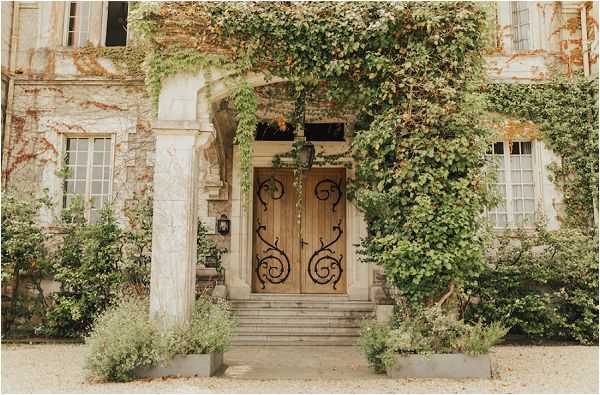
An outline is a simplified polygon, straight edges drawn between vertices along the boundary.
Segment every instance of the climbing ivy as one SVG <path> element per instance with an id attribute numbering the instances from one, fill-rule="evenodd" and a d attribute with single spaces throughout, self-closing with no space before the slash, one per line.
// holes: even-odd
<path id="1" fill-rule="evenodd" d="M 490 84 L 487 90 L 487 102 L 490 110 L 506 114 L 534 122 L 540 126 L 541 137 L 549 148 L 561 158 L 560 164 L 555 164 L 550 167 L 555 182 L 562 191 L 565 205 L 565 225 L 591 229 L 595 227 L 594 218 L 595 205 L 597 205 L 599 164 L 598 157 L 598 81 L 588 79 L 579 74 L 573 77 L 559 76 L 542 84 Z"/>
<path id="2" fill-rule="evenodd" d="M 323 2 L 293 3 L 165 2 L 138 7 L 133 16 L 135 26 L 148 47 L 146 63 L 146 81 L 151 95 L 156 103 L 162 78 L 179 72 L 208 70 L 212 67 L 227 68 L 231 83 L 239 83 L 245 73 L 256 72 L 285 79 L 291 86 L 291 98 L 299 109 L 303 98 L 320 92 L 336 109 L 354 113 L 359 119 L 352 145 L 356 175 L 349 185 L 351 196 L 364 213 L 370 234 L 362 243 L 365 260 L 384 266 L 388 277 L 414 306 L 429 303 L 448 289 L 458 288 L 469 278 L 476 277 L 483 265 L 483 237 L 480 214 L 489 201 L 482 172 L 489 131 L 480 125 L 482 103 L 477 93 L 481 87 L 486 14 L 482 6 L 471 2 L 328 3 Z M 249 188 L 251 149 L 256 118 L 256 99 L 252 89 L 242 84 L 233 90 L 238 122 L 235 141 L 240 145 L 243 191 Z M 296 110 L 292 120 L 298 132 L 304 128 Z M 297 188 L 301 188 L 302 170 L 294 164 Z"/>

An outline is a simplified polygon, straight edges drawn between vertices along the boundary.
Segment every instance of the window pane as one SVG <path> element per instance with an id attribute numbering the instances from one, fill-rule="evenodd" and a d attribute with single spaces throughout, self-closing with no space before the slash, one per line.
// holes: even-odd
<path id="1" fill-rule="evenodd" d="M 102 167 L 98 166 L 94 166 L 93 169 L 92 174 L 92 178 L 95 179 L 102 179 L 103 174 Z"/>
<path id="2" fill-rule="evenodd" d="M 494 144 L 494 154 L 503 154 L 504 152 L 504 143 L 502 142 L 497 142 L 495 143 Z"/>
<path id="3" fill-rule="evenodd" d="M 519 142 L 513 142 L 512 145 L 511 151 L 511 155 L 516 155 L 520 154 L 520 146 Z"/>
<path id="4" fill-rule="evenodd" d="M 511 175 L 513 184 L 516 183 L 520 183 L 521 181 L 521 174 L 520 170 L 512 170 Z"/>
<path id="5" fill-rule="evenodd" d="M 524 170 L 526 171 L 522 171 L 522 179 L 523 183 L 533 183 L 533 171 L 529 170 Z"/>
<path id="6" fill-rule="evenodd" d="M 534 198 L 534 189 L 533 185 L 523 185 L 523 197 L 528 198 Z"/>
<path id="7" fill-rule="evenodd" d="M 530 155 L 532 152 L 531 142 L 522 142 L 521 145 L 522 153 Z"/>

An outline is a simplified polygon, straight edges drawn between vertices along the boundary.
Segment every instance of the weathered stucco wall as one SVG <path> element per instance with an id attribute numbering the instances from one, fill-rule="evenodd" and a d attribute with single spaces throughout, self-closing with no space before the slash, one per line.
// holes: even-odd
<path id="1" fill-rule="evenodd" d="M 145 89 L 140 83 L 94 82 L 37 83 L 28 81 L 18 81 L 15 85 L 15 92 L 9 148 L 6 152 L 2 176 L 6 187 L 23 197 L 37 195 L 46 187 L 56 203 L 54 213 L 48 213 L 43 220 L 47 223 L 52 222 L 52 214 L 56 215 L 60 206 L 62 191 L 62 178 L 57 173 L 60 168 L 66 136 L 77 136 L 110 135 L 113 139 L 114 148 L 112 193 L 116 211 L 122 219 L 122 206 L 132 198 L 134 192 L 139 192 L 151 186 L 154 144 L 149 123 L 151 117 L 150 102 L 145 93 Z"/>

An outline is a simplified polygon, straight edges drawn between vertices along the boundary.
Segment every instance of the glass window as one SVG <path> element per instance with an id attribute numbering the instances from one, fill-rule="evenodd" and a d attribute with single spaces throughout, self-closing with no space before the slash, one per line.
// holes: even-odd
<path id="1" fill-rule="evenodd" d="M 77 137 L 75 138 L 67 138 L 65 157 L 65 165 L 67 169 L 67 175 L 64 182 L 63 208 L 68 207 L 75 196 L 80 196 L 85 203 L 86 211 L 88 217 L 92 223 L 96 222 L 99 216 L 99 212 L 103 205 L 110 201 L 111 193 L 111 182 L 110 178 L 112 171 L 112 142 L 110 137 L 83 138 Z"/>
<path id="2" fill-rule="evenodd" d="M 127 26 L 128 6 L 128 2 L 124 1 L 109 1 L 108 6 L 106 30 L 105 45 L 108 46 L 125 46 L 127 41 Z"/>
<path id="3" fill-rule="evenodd" d="M 487 212 L 488 217 L 497 229 L 512 226 L 533 226 L 535 219 L 535 193 L 532 142 L 496 142 L 489 148 L 488 155 L 496 164 L 497 178 L 495 187 L 503 199 L 497 206 Z"/>
<path id="4" fill-rule="evenodd" d="M 69 2 L 67 9 L 69 13 L 67 24 L 67 46 L 74 47 L 83 47 L 89 40 L 89 28 L 92 2 Z"/>
<path id="5" fill-rule="evenodd" d="M 529 3 L 525 1 L 511 1 L 511 17 L 513 50 L 517 51 L 530 49 L 530 26 Z"/>

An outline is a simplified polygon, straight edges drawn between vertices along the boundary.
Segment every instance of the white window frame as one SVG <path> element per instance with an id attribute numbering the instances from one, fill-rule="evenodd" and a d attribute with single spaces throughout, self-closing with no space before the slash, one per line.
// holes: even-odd
<path id="1" fill-rule="evenodd" d="M 499 139 L 492 142 L 492 148 L 494 143 L 503 142 L 504 169 L 505 179 L 504 178 L 505 190 L 505 194 L 502 198 L 505 204 L 507 217 L 506 226 L 499 226 L 488 216 L 489 210 L 485 210 L 485 217 L 487 221 L 492 222 L 493 229 L 497 231 L 502 231 L 508 229 L 528 229 L 530 230 L 535 228 L 536 215 L 540 212 L 540 208 L 543 208 L 542 179 L 543 175 L 541 165 L 541 152 L 540 154 L 541 144 L 533 139 L 519 139 L 507 140 Z M 516 224 L 514 219 L 512 170 L 510 160 L 510 151 L 511 145 L 516 142 L 531 142 L 532 175 L 534 195 L 533 194 L 534 204 L 534 224 Z"/>
<path id="2" fill-rule="evenodd" d="M 77 138 L 85 138 L 89 140 L 92 140 L 96 138 L 109 138 L 111 141 L 111 146 L 110 157 L 111 169 L 108 182 L 109 187 L 108 194 L 111 202 L 113 199 L 113 183 L 115 164 L 115 151 L 116 133 L 93 133 L 89 134 L 75 133 L 63 133 L 61 140 L 61 167 L 66 166 L 65 157 L 67 149 L 67 143 L 68 139 Z M 88 140 L 88 158 L 86 178 L 86 184 L 85 195 L 82 199 L 84 204 L 84 216 L 89 223 L 91 219 L 91 197 L 92 172 L 93 150 L 90 156 L 90 143 Z M 64 207 L 65 185 L 64 178 L 60 177 L 60 195 L 58 208 L 59 207 L 61 211 L 67 207 Z"/>
<path id="3" fill-rule="evenodd" d="M 518 52 L 529 51 L 533 49 L 533 33 L 532 29 L 533 19 L 533 11 L 530 2 L 526 1 L 509 1 L 509 12 L 511 32 L 511 47 L 513 52 Z M 517 48 L 515 40 L 516 35 L 526 29 L 528 34 L 527 47 L 525 48 Z M 514 14 L 522 11 L 526 8 L 528 15 L 528 19 L 527 24 L 523 24 L 518 21 L 515 21 Z M 524 7 L 520 9 L 516 7 L 520 5 Z"/>
<path id="4" fill-rule="evenodd" d="M 84 46 L 88 41 L 93 43 L 92 34 L 92 27 L 94 6 L 94 2 L 78 1 L 66 1 L 64 4 L 64 17 L 63 40 L 63 46 L 71 48 L 79 48 Z M 79 33 L 75 45 L 68 45 L 69 32 L 70 8 L 72 3 L 88 3 L 88 27 L 87 31 L 88 37 L 85 43 L 80 42 Z M 77 15 L 76 18 L 81 18 L 81 15 Z"/>

